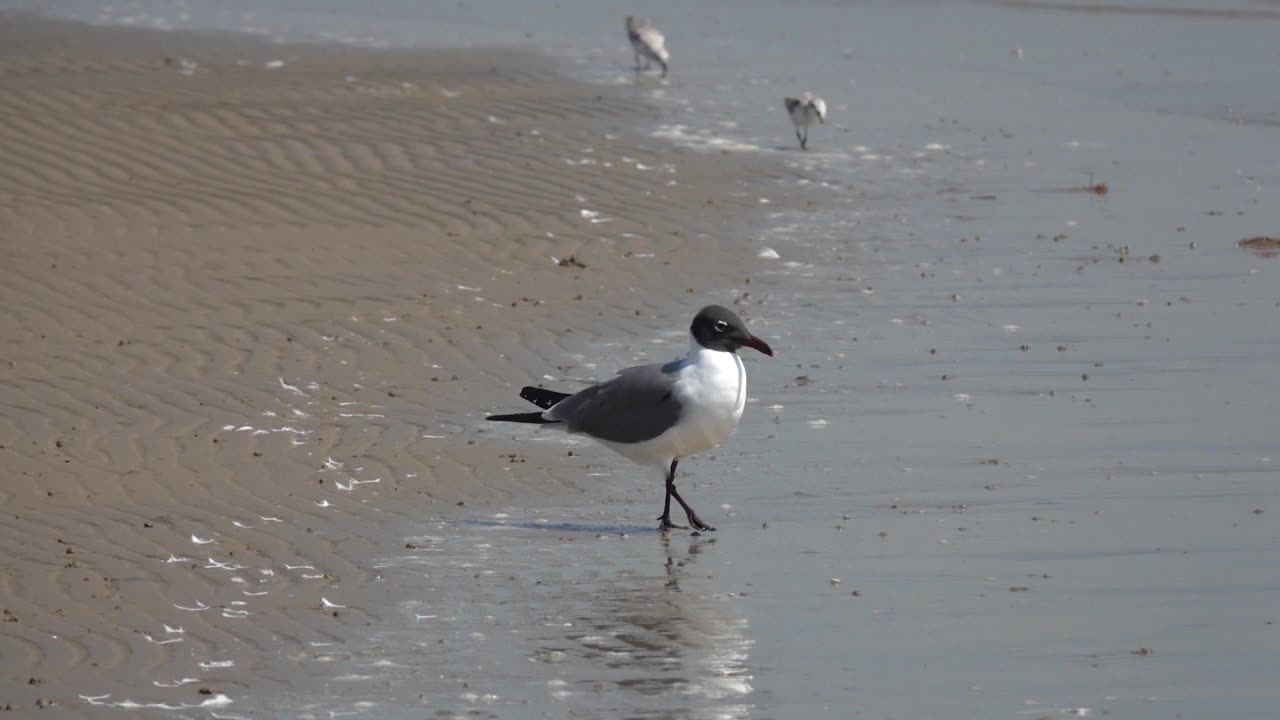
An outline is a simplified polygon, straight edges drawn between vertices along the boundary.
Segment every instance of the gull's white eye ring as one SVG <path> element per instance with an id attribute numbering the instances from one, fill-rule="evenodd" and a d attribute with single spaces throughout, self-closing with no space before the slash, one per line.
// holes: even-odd
<path id="1" fill-rule="evenodd" d="M 716 331 L 722 333 L 728 331 L 728 325 L 726 321 L 720 320 L 715 323 L 714 327 Z"/>

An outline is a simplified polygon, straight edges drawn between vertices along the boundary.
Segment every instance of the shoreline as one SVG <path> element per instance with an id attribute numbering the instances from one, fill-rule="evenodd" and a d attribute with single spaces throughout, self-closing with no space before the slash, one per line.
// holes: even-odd
<path id="1" fill-rule="evenodd" d="M 568 458 L 560 444 L 511 442 L 511 433 L 476 425 L 485 413 L 516 403 L 515 389 L 548 374 L 608 376 L 611 370 L 565 364 L 595 342 L 640 344 L 687 321 L 690 306 L 731 301 L 758 261 L 742 238 L 759 207 L 754 190 L 787 171 L 758 159 L 683 150 L 634 132 L 654 110 L 618 91 L 563 79 L 549 61 L 513 50 L 380 50 L 268 44 L 245 36 L 96 27 L 23 16 L 0 29 L 0 108 L 10 120 L 0 145 L 10 160 L 0 172 L 0 222 L 12 229 L 0 289 L 5 306 L 0 432 L 7 555 L 0 591 L 3 701 L 23 710 L 42 702 L 72 715 L 91 711 L 79 697 L 111 694 L 111 701 L 201 703 L 193 688 L 161 689 L 155 673 L 200 679 L 200 687 L 252 687 L 265 652 L 304 652 L 315 638 L 341 639 L 372 622 L 370 561 L 424 517 L 583 492 L 582 473 L 592 463 L 626 463 L 604 452 Z M 626 349 L 601 360 L 631 365 Z M 644 351 L 683 353 L 683 343 Z M 201 668 L 236 657 L 235 666 Z"/>

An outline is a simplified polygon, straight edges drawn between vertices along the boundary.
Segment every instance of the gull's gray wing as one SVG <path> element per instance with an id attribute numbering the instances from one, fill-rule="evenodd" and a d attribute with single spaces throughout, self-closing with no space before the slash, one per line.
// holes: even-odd
<path id="1" fill-rule="evenodd" d="M 585 434 L 601 440 L 622 443 L 635 443 L 656 438 L 676 423 L 680 419 L 681 407 L 673 392 L 679 371 L 686 365 L 683 361 L 626 368 L 611 380 L 585 389 L 555 405 L 544 414 L 547 419 L 565 422 L 568 432 Z"/>

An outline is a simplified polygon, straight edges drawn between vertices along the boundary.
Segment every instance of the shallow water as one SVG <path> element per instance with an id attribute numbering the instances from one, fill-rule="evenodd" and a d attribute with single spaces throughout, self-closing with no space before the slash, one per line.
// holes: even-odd
<path id="1" fill-rule="evenodd" d="M 754 329 L 780 351 L 778 359 L 749 358 L 752 401 L 738 435 L 722 451 L 683 463 L 685 495 L 719 533 L 663 538 L 648 528 L 661 500 L 657 482 L 600 449 L 608 474 L 582 507 L 518 509 L 390 532 L 378 570 L 387 584 L 365 646 L 317 649 L 303 664 L 314 693 L 236 699 L 236 713 L 410 717 L 445 711 L 498 716 L 755 717 L 1042 717 L 1075 716 L 1268 718 L 1274 714 L 1280 581 L 1271 570 L 1279 543 L 1274 359 L 1280 349 L 1280 262 L 1236 248 L 1239 238 L 1280 233 L 1277 49 L 1271 5 L 1234 4 L 1257 15 L 1052 11 L 977 4 L 715 3 L 688 17 L 662 1 L 645 10 L 665 29 L 675 58 L 670 83 L 632 75 L 621 31 L 623 4 L 565 2 L 526 18 L 507 7 L 383 2 L 357 15 L 347 3 L 187 3 L 135 2 L 105 18 L 389 44 L 530 42 L 564 56 L 577 74 L 597 82 L 628 84 L 666 109 L 660 136 L 717 149 L 777 154 L 828 199 L 813 213 L 777 213 L 772 227 L 741 239 L 742 253 L 776 252 L 742 298 Z M 826 97 L 832 114 L 798 153 L 780 97 L 809 88 Z M 75 17 L 103 16 L 95 3 L 49 3 Z M 632 361 L 601 344 L 601 368 Z"/>
<path id="2" fill-rule="evenodd" d="M 394 591 L 396 613 L 383 619 L 364 645 L 320 649 L 303 661 L 310 675 L 328 679 L 323 689 L 306 697 L 281 697 L 267 708 L 273 712 L 294 709 L 304 716 L 327 717 L 331 713 L 355 712 L 375 717 L 421 717 L 424 711 L 507 716 L 622 715 L 636 717 L 739 717 L 750 710 L 743 702 L 751 693 L 751 639 L 740 596 L 716 590 L 707 578 L 721 561 L 713 558 L 714 539 L 662 537 L 653 529 L 545 509 L 525 519 L 428 523 L 425 534 L 408 538 L 403 553 L 380 560 L 376 567 Z"/>

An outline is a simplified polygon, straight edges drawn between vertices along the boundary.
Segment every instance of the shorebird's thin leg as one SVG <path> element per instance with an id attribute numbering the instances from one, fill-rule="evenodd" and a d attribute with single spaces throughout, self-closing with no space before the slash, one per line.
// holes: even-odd
<path id="1" fill-rule="evenodd" d="M 802 149 L 805 149 L 806 142 L 806 138 L 802 133 L 800 128 L 795 128 L 796 136 L 801 145 Z"/>
<path id="2" fill-rule="evenodd" d="M 677 525 L 672 522 L 669 516 L 670 508 L 670 502 L 673 495 L 680 499 L 674 488 L 674 480 L 678 459 L 672 461 L 666 480 L 666 494 L 663 513 L 658 519 L 660 520 L 660 530 L 677 529 L 687 529 L 686 527 Z M 681 505 L 684 506 L 683 500 L 680 500 Z"/>
<path id="3" fill-rule="evenodd" d="M 676 499 L 686 513 L 689 523 L 694 529 L 702 531 L 715 531 L 715 528 L 706 523 L 699 518 L 696 513 L 683 499 L 675 488 L 673 482 L 667 486 L 670 495 Z"/>
<path id="4" fill-rule="evenodd" d="M 634 53 L 635 68 L 637 71 L 641 69 L 641 54 L 637 49 Z"/>

